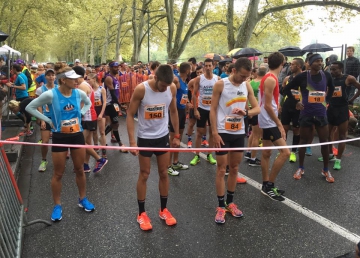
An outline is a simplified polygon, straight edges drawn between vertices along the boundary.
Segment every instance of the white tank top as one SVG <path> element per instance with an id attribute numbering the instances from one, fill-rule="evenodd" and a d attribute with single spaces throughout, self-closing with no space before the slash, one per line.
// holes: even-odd
<path id="1" fill-rule="evenodd" d="M 143 98 L 138 109 L 138 131 L 137 136 L 141 138 L 148 139 L 157 139 L 163 137 L 169 133 L 168 125 L 169 117 L 168 112 L 169 108 L 172 98 L 171 88 L 167 86 L 167 90 L 164 92 L 156 92 L 152 90 L 147 80 L 143 82 L 145 89 L 145 93 Z"/>
<path id="2" fill-rule="evenodd" d="M 97 90 L 95 91 L 94 92 L 94 104 L 96 108 L 98 107 L 102 107 L 102 92 L 103 86 L 99 86 Z"/>
<path id="3" fill-rule="evenodd" d="M 212 94 L 214 84 L 218 81 L 218 77 L 217 76 L 213 74 L 212 77 L 213 75 L 212 79 L 208 80 L 203 73 L 200 77 L 199 90 L 199 96 L 198 101 L 199 105 L 198 106 L 203 109 L 206 110 L 210 111 L 210 109 Z"/>
<path id="4" fill-rule="evenodd" d="M 245 134 L 245 130 L 244 117 L 236 114 L 232 114 L 232 110 L 235 108 L 245 109 L 247 100 L 248 92 L 246 82 L 244 82 L 238 86 L 234 86 L 229 80 L 228 78 L 223 78 L 224 83 L 224 87 L 222 92 L 220 96 L 219 103 L 217 109 L 217 125 L 218 133 L 237 134 Z"/>

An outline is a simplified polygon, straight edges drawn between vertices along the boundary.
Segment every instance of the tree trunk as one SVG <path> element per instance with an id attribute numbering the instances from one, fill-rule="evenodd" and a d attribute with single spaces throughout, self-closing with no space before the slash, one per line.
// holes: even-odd
<path id="1" fill-rule="evenodd" d="M 94 37 L 91 38 L 90 54 L 90 65 L 95 65 L 94 56 Z"/>
<path id="2" fill-rule="evenodd" d="M 125 12 L 126 8 L 121 8 L 120 11 L 118 22 L 117 28 L 116 43 L 116 47 L 115 60 L 120 61 L 119 59 L 120 51 L 121 44 L 120 43 L 121 30 L 123 21 L 123 16 Z"/>
<path id="3" fill-rule="evenodd" d="M 132 63 L 135 63 L 139 61 L 140 51 L 141 53 L 141 48 L 144 37 L 143 38 L 144 32 L 145 15 L 149 9 L 149 4 L 150 4 L 152 0 L 142 0 L 142 3 L 141 7 L 137 9 L 133 8 L 132 22 L 133 34 L 133 54 L 131 59 Z M 133 4 L 132 6 L 136 7 L 136 0 L 133 0 Z"/>
<path id="4" fill-rule="evenodd" d="M 234 0 L 228 0 L 228 4 L 226 17 L 227 21 L 227 35 L 228 49 L 230 52 L 233 48 L 234 50 L 235 42 L 233 21 L 234 17 Z"/>
<path id="5" fill-rule="evenodd" d="M 84 52 L 83 63 L 87 63 L 88 59 L 88 43 L 87 38 L 84 38 Z"/>
<path id="6" fill-rule="evenodd" d="M 106 63 L 107 57 L 107 50 L 109 42 L 109 32 L 111 21 L 111 14 L 106 21 L 106 25 L 105 36 L 103 46 L 102 56 L 101 59 L 101 63 Z"/>

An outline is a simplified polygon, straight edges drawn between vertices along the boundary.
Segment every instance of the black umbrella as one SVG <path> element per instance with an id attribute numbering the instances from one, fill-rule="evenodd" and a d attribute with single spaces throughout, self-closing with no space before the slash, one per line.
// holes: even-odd
<path id="1" fill-rule="evenodd" d="M 221 63 L 232 62 L 233 59 L 232 58 L 227 56 L 228 55 L 221 55 L 221 56 L 223 59 L 218 62 Z"/>
<path id="2" fill-rule="evenodd" d="M 246 57 L 259 56 L 263 54 L 258 50 L 254 48 L 242 48 L 242 49 L 233 54 L 233 58 L 237 59 L 241 57 Z"/>
<path id="3" fill-rule="evenodd" d="M 323 52 L 332 51 L 333 49 L 333 48 L 326 44 L 320 43 L 313 43 L 315 44 L 311 44 L 303 48 L 302 51 L 307 52 Z"/>
<path id="4" fill-rule="evenodd" d="M 8 37 L 9 35 L 1 31 L 0 32 L 0 42 L 5 41 Z"/>
<path id="5" fill-rule="evenodd" d="M 305 52 L 300 49 L 299 47 L 293 46 L 286 46 L 288 47 L 284 47 L 278 50 L 280 52 L 285 56 L 296 57 L 296 56 L 300 56 L 304 55 Z"/>

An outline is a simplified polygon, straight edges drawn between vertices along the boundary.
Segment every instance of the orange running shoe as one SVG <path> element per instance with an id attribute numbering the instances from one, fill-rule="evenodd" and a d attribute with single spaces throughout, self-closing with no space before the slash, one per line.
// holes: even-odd
<path id="1" fill-rule="evenodd" d="M 137 222 L 138 222 L 140 226 L 140 230 L 141 229 L 145 231 L 152 230 L 151 220 L 150 219 L 147 215 L 146 212 L 142 212 L 140 216 L 139 214 L 137 217 Z"/>
<path id="2" fill-rule="evenodd" d="M 331 174 L 330 171 L 325 172 L 325 171 L 322 170 L 322 174 L 326 179 L 326 181 L 330 183 L 334 183 L 334 179 Z"/>
<path id="3" fill-rule="evenodd" d="M 238 209 L 236 204 L 232 203 L 230 203 L 230 204 L 226 206 L 226 211 L 230 213 L 234 217 L 239 217 L 237 218 L 243 217 L 243 215 L 242 211 Z"/>
<path id="4" fill-rule="evenodd" d="M 206 147 L 210 146 L 209 145 L 208 141 L 207 140 L 203 140 L 201 143 L 201 146 Z"/>
<path id="5" fill-rule="evenodd" d="M 304 169 L 300 168 L 299 167 L 293 176 L 295 178 L 293 179 L 300 180 L 302 176 L 304 173 Z"/>
<path id="6" fill-rule="evenodd" d="M 245 178 L 241 177 L 238 176 L 237 179 L 237 183 L 241 184 L 245 184 L 247 181 Z"/>
<path id="7" fill-rule="evenodd" d="M 165 222 L 168 226 L 172 226 L 177 224 L 177 221 L 176 220 L 168 210 L 166 207 L 162 212 L 160 209 L 159 216 L 162 220 L 165 220 Z"/>
<path id="8" fill-rule="evenodd" d="M 192 148 L 192 141 L 188 141 L 187 146 L 188 148 Z"/>
<path id="9" fill-rule="evenodd" d="M 219 224 L 221 224 L 225 223 L 225 218 L 226 210 L 224 208 L 218 207 L 217 207 L 216 211 L 215 222 Z"/>
<path id="10" fill-rule="evenodd" d="M 338 155 L 338 149 L 336 147 L 332 147 L 333 155 L 336 156 Z"/>

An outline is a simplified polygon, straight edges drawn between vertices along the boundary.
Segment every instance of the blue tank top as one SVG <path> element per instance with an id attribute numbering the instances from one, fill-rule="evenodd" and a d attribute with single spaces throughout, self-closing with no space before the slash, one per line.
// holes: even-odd
<path id="1" fill-rule="evenodd" d="M 186 105 L 188 101 L 188 91 L 187 84 L 181 79 L 179 75 L 174 75 L 178 77 L 180 85 L 180 87 L 181 88 L 177 89 L 176 99 L 177 97 L 177 108 L 180 109 L 185 109 Z"/>
<path id="2" fill-rule="evenodd" d="M 48 117 L 51 118 L 49 106 L 46 104 L 42 106 L 43 114 Z M 48 89 L 45 84 L 41 86 L 41 90 L 43 94 L 45 92 L 48 91 Z M 59 86 L 56 84 L 55 83 L 54 88 L 56 88 Z"/>
<path id="3" fill-rule="evenodd" d="M 83 131 L 81 124 L 81 99 L 79 91 L 73 88 L 71 97 L 66 97 L 62 95 L 58 88 L 54 88 L 56 89 L 52 89 L 53 97 L 52 104 L 47 105 L 49 106 L 50 116 L 54 125 L 55 129 L 52 129 L 53 132 L 69 134 L 81 132 Z"/>

